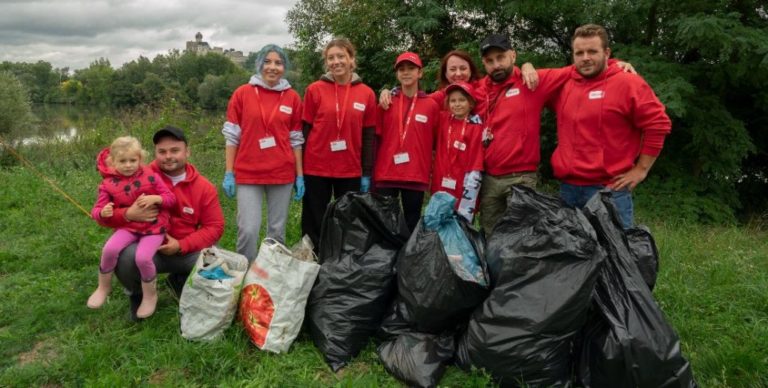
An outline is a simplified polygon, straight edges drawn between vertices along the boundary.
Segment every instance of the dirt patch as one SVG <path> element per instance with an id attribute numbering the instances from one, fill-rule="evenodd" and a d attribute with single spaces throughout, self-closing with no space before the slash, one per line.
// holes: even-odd
<path id="1" fill-rule="evenodd" d="M 148 383 L 151 385 L 155 385 L 155 384 L 159 385 L 165 383 L 168 376 L 168 372 L 164 370 L 158 370 L 153 373 L 153 374 L 149 376 Z"/>
<path id="2" fill-rule="evenodd" d="M 36 343 L 30 351 L 19 354 L 19 365 L 23 366 L 30 363 L 39 362 L 47 366 L 51 361 L 57 357 L 57 354 L 51 345 L 48 341 L 41 341 Z"/>
<path id="3" fill-rule="evenodd" d="M 179 374 L 168 370 L 162 369 L 164 370 L 158 370 L 151 374 L 148 379 L 148 384 L 153 385 L 169 385 L 169 383 L 173 386 L 174 379 L 178 378 Z M 189 378 L 189 371 L 186 369 L 181 369 L 181 375 L 185 378 Z"/>

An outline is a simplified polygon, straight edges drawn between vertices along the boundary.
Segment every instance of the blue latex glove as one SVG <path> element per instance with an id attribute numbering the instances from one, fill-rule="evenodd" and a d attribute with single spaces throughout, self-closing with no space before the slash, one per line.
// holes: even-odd
<path id="1" fill-rule="evenodd" d="M 302 176 L 297 176 L 295 180 L 295 193 L 294 200 L 298 201 L 301 200 L 304 195 L 305 191 L 304 177 Z"/>
<path id="2" fill-rule="evenodd" d="M 234 172 L 226 172 L 224 176 L 224 180 L 223 181 L 222 186 L 227 197 L 232 198 L 235 196 L 235 190 L 236 184 L 235 186 Z"/>
<path id="3" fill-rule="evenodd" d="M 366 193 L 369 191 L 371 182 L 369 176 L 363 176 L 361 177 L 360 186 L 360 191 Z"/>

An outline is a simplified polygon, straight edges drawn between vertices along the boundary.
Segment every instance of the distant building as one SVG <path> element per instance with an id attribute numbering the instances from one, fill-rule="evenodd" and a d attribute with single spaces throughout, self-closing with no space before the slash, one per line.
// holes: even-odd
<path id="1" fill-rule="evenodd" d="M 244 56 L 242 51 L 238 51 L 234 49 L 228 49 L 226 50 L 220 47 L 211 47 L 208 42 L 202 41 L 203 37 L 200 31 L 195 36 L 195 41 L 186 41 L 186 48 L 185 52 L 192 52 L 201 55 L 211 52 L 223 55 L 228 58 L 236 64 L 242 67 L 244 67 L 247 57 Z"/>

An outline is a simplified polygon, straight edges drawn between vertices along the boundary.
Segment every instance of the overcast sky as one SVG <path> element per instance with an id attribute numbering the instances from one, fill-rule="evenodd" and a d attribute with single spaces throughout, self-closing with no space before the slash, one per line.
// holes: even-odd
<path id="1" fill-rule="evenodd" d="M 0 61 L 25 62 L 47 61 L 55 67 L 67 67 L 71 70 L 88 67 L 90 63 L 101 57 L 108 58 L 114 69 L 142 55 L 151 59 L 172 49 L 184 50 L 186 41 L 193 40 L 198 30 L 211 46 L 241 50 L 246 55 L 268 43 L 286 45 L 293 42 L 284 19 L 296 0 L 222 0 L 200 1 L 156 0 L 84 0 L 80 1 L 62 0 L 27 1 L 23 0 L 0 0 Z"/>

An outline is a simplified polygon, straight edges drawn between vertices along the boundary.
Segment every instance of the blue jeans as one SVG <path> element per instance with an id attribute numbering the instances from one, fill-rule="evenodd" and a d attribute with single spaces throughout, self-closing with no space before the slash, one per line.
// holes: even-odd
<path id="1" fill-rule="evenodd" d="M 562 182 L 560 189 L 560 198 L 570 206 L 578 208 L 584 207 L 589 200 L 598 192 L 606 188 L 602 185 L 579 186 L 569 184 Z M 631 192 L 627 189 L 617 191 L 611 190 L 613 203 L 617 210 L 624 229 L 630 229 L 633 225 L 633 204 Z"/>

